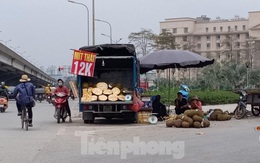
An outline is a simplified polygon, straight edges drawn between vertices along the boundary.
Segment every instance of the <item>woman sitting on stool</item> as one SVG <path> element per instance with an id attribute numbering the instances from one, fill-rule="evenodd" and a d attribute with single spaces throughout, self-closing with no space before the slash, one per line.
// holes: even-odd
<path id="1" fill-rule="evenodd" d="M 159 121 L 163 121 L 164 120 L 163 117 L 166 116 L 167 116 L 166 107 L 165 105 L 160 102 L 161 97 L 160 95 L 156 95 L 154 101 L 152 102 L 152 106 L 153 110 L 152 113 L 157 113 L 156 115 Z"/>

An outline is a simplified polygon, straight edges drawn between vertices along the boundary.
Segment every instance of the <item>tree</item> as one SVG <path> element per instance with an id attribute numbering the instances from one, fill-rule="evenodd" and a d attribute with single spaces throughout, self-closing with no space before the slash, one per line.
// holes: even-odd
<path id="1" fill-rule="evenodd" d="M 154 40 L 155 44 L 155 48 L 159 50 L 166 49 L 176 49 L 179 45 L 175 42 L 175 38 L 172 33 L 168 32 L 164 32 L 159 35 L 155 35 Z"/>
<path id="2" fill-rule="evenodd" d="M 225 53 L 227 57 L 227 61 L 236 60 L 234 61 L 239 62 L 240 45 L 239 41 L 238 43 L 238 39 L 237 35 L 231 33 L 231 31 L 228 32 L 230 33 L 226 35 L 226 38 L 221 41 L 221 46 L 224 47 L 222 52 L 224 55 Z M 235 56 L 237 57 L 234 57 Z"/>
<path id="3" fill-rule="evenodd" d="M 141 31 L 139 32 L 132 32 L 128 37 L 128 39 L 131 41 L 129 42 L 135 44 L 137 55 L 139 55 L 139 57 L 145 56 L 147 54 L 152 50 L 153 50 L 154 44 L 154 36 L 155 36 L 152 31 L 152 30 L 145 29 L 141 29 Z"/>
<path id="4" fill-rule="evenodd" d="M 248 63 L 249 64 L 249 68 L 251 68 L 252 69 L 254 65 L 253 60 L 254 62 L 255 56 L 260 50 L 260 45 L 258 40 L 256 39 L 258 38 L 250 37 L 243 45 L 243 49 L 242 51 L 245 55 L 245 63 Z"/>

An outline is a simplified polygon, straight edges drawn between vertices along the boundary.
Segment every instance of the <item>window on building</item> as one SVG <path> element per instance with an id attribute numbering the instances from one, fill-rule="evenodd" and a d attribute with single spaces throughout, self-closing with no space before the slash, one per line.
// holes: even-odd
<path id="1" fill-rule="evenodd" d="M 208 32 L 208 27 L 206 27 L 206 32 Z"/>
<path id="2" fill-rule="evenodd" d="M 216 38 L 218 40 L 220 40 L 220 35 L 217 35 Z"/>
<path id="3" fill-rule="evenodd" d="M 188 41 L 187 36 L 184 36 L 183 39 L 183 41 Z"/>
<path id="4" fill-rule="evenodd" d="M 249 39 L 249 34 L 246 34 L 246 39 Z"/>
<path id="5" fill-rule="evenodd" d="M 201 50 L 199 49 L 201 49 L 201 44 L 197 44 L 197 49 Z"/>
<path id="6" fill-rule="evenodd" d="M 228 27 L 228 31 L 231 31 L 231 27 L 229 25 Z"/>
<path id="7" fill-rule="evenodd" d="M 188 33 L 188 28 L 186 26 L 184 29 L 184 33 Z"/>
<path id="8" fill-rule="evenodd" d="M 197 41 L 201 41 L 201 36 L 197 36 Z"/>
<path id="9" fill-rule="evenodd" d="M 240 42 L 237 42 L 236 44 L 237 48 L 240 48 Z"/>
<path id="10" fill-rule="evenodd" d="M 237 26 L 235 26 L 235 31 L 237 31 Z"/>
<path id="11" fill-rule="evenodd" d="M 246 25 L 243 25 L 243 30 L 246 30 Z"/>
<path id="12" fill-rule="evenodd" d="M 227 49 L 228 48 L 230 48 L 230 43 L 228 41 L 226 44 Z"/>
<path id="13" fill-rule="evenodd" d="M 166 29 L 162 29 L 162 33 L 166 33 L 168 31 Z"/>
<path id="14" fill-rule="evenodd" d="M 222 32 L 223 31 L 223 27 L 220 27 L 220 31 Z"/>
<path id="15" fill-rule="evenodd" d="M 210 43 L 207 43 L 207 49 L 210 49 Z"/>
<path id="16" fill-rule="evenodd" d="M 177 28 L 173 28 L 173 33 L 177 33 Z"/>
<path id="17" fill-rule="evenodd" d="M 216 46 L 217 49 L 220 49 L 220 43 L 217 43 Z"/>
<path id="18" fill-rule="evenodd" d="M 240 39 L 240 34 L 237 34 L 237 39 Z"/>
<path id="19" fill-rule="evenodd" d="M 213 31 L 216 32 L 216 27 L 213 27 Z"/>
<path id="20" fill-rule="evenodd" d="M 207 41 L 210 41 L 210 36 L 207 36 Z"/>

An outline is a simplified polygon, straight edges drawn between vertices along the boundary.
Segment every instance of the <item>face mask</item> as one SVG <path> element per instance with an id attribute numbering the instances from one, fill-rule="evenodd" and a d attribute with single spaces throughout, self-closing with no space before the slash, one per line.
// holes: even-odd
<path id="1" fill-rule="evenodd" d="M 62 86 L 63 84 L 64 83 L 60 82 L 59 81 L 58 86 Z"/>

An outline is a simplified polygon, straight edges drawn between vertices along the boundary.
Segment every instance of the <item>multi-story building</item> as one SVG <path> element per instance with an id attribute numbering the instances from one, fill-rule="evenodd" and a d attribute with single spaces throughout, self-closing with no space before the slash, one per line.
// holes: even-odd
<path id="1" fill-rule="evenodd" d="M 251 66 L 255 68 L 260 68 L 260 43 L 260 11 L 256 11 L 250 12 L 248 18 L 243 18 L 236 16 L 232 19 L 226 19 L 216 18 L 214 21 L 204 15 L 200 17 L 194 18 L 173 18 L 165 19 L 165 21 L 160 22 L 160 29 L 161 33 L 165 32 L 169 32 L 174 37 L 176 44 L 177 49 L 186 49 L 201 54 L 201 55 L 211 59 L 215 59 L 217 61 L 226 61 L 231 59 L 241 63 L 250 63 L 250 67 Z M 196 73 L 192 73 L 192 77 L 196 77 Z M 191 70 L 194 72 L 195 69 Z M 180 76 L 180 74 L 176 76 Z"/>

